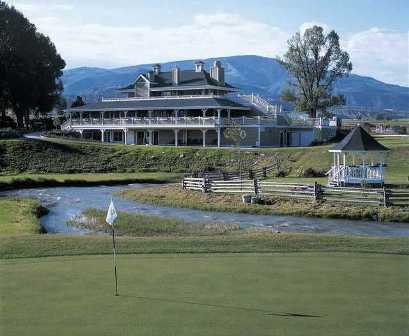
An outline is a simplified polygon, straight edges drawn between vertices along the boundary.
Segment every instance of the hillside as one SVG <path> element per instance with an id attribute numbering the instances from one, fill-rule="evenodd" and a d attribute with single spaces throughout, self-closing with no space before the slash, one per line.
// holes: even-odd
<path id="1" fill-rule="evenodd" d="M 233 85 L 247 92 L 253 92 L 276 100 L 288 80 L 288 73 L 275 59 L 250 55 L 248 56 L 241 56 L 221 57 L 217 59 L 221 60 L 226 70 L 226 80 Z M 116 88 L 126 85 L 134 81 L 137 75 L 150 69 L 151 64 L 146 64 L 113 69 L 91 68 L 83 67 L 66 70 L 62 78 L 64 85 L 64 96 L 71 97 L 78 95 L 85 96 L 88 101 L 97 99 L 102 96 L 112 96 L 117 95 Z M 409 111 L 409 88 L 396 85 L 387 84 L 372 78 L 352 74 L 352 75 L 339 81 L 335 87 L 335 91 L 346 96 L 348 105 L 359 105 L 369 107 L 377 110 L 390 109 Z M 185 60 L 183 61 L 172 62 L 161 64 L 165 72 L 176 65 L 183 69 L 193 68 L 193 60 Z M 204 59 L 207 69 L 215 59 Z"/>

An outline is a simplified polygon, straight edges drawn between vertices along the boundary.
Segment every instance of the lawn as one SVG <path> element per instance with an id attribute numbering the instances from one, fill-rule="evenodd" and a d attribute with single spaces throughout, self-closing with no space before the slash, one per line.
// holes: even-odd
<path id="1" fill-rule="evenodd" d="M 114 297 L 113 292 L 112 256 L 98 256 L 57 257 L 0 261 L 0 289 L 1 297 L 0 332 L 2 336 L 17 335 L 119 335 L 280 335 L 326 335 L 406 335 L 408 331 L 408 307 L 409 279 L 408 256 L 344 253 L 276 253 L 268 254 L 119 255 L 118 260 L 120 297 Z"/>
<path id="2" fill-rule="evenodd" d="M 38 216 L 45 211 L 37 200 L 25 198 L 0 198 L 0 235 L 21 234 L 28 234 L 39 233 L 41 229 Z"/>
<path id="3" fill-rule="evenodd" d="M 0 175 L 35 174 L 66 174 L 129 173 L 157 171 L 161 172 L 186 173 L 201 171 L 205 169 L 220 168 L 227 170 L 238 170 L 238 151 L 234 149 L 225 149 L 190 147 L 131 146 L 96 143 L 88 143 L 62 140 L 48 141 L 20 140 L 0 140 Z M 331 156 L 328 152 L 332 145 L 325 146 L 277 148 L 243 149 L 241 157 L 247 168 L 255 165 L 259 167 L 271 164 L 278 156 L 282 162 L 279 172 L 284 173 L 293 178 L 303 177 L 304 172 L 310 168 L 321 173 L 329 170 L 331 163 Z M 409 166 L 409 138 L 401 137 L 388 138 L 379 136 L 379 141 L 391 149 L 387 159 L 388 167 L 386 171 L 386 183 L 401 184 L 408 184 Z"/>

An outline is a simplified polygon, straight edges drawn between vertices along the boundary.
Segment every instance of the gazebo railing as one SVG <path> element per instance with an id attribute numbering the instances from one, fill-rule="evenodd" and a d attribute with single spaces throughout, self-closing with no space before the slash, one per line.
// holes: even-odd
<path id="1" fill-rule="evenodd" d="M 375 166 L 347 166 L 342 165 L 338 166 L 332 166 L 331 170 L 327 172 L 330 181 L 349 183 L 357 183 L 366 181 L 383 182 L 384 176 L 383 169 L 383 165 Z"/>

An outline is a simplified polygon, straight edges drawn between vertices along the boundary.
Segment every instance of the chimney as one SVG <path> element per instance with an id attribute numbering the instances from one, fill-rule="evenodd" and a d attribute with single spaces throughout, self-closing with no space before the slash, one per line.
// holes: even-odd
<path id="1" fill-rule="evenodd" d="M 172 82 L 174 85 L 178 85 L 180 82 L 180 68 L 176 66 L 176 67 L 172 69 Z"/>
<path id="2" fill-rule="evenodd" d="M 204 69 L 204 63 L 202 61 L 199 61 L 195 62 L 195 71 L 198 72 L 202 72 Z"/>
<path id="3" fill-rule="evenodd" d="M 221 65 L 220 61 L 215 61 L 213 66 L 210 70 L 210 77 L 219 82 L 219 84 L 224 85 L 225 83 L 224 69 Z"/>
<path id="4" fill-rule="evenodd" d="M 160 64 L 154 64 L 152 68 L 155 75 L 159 75 L 160 71 L 161 71 L 161 67 Z"/>

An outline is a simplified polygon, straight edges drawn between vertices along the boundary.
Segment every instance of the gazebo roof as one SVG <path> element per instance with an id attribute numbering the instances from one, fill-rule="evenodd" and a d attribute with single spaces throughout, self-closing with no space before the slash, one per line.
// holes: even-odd
<path id="1" fill-rule="evenodd" d="M 377 151 L 385 151 L 390 150 L 381 144 L 377 141 L 360 126 L 359 125 L 353 129 L 343 140 L 333 147 L 330 151 L 339 152 L 337 151 L 347 152 L 352 151 L 350 152 Z"/>

